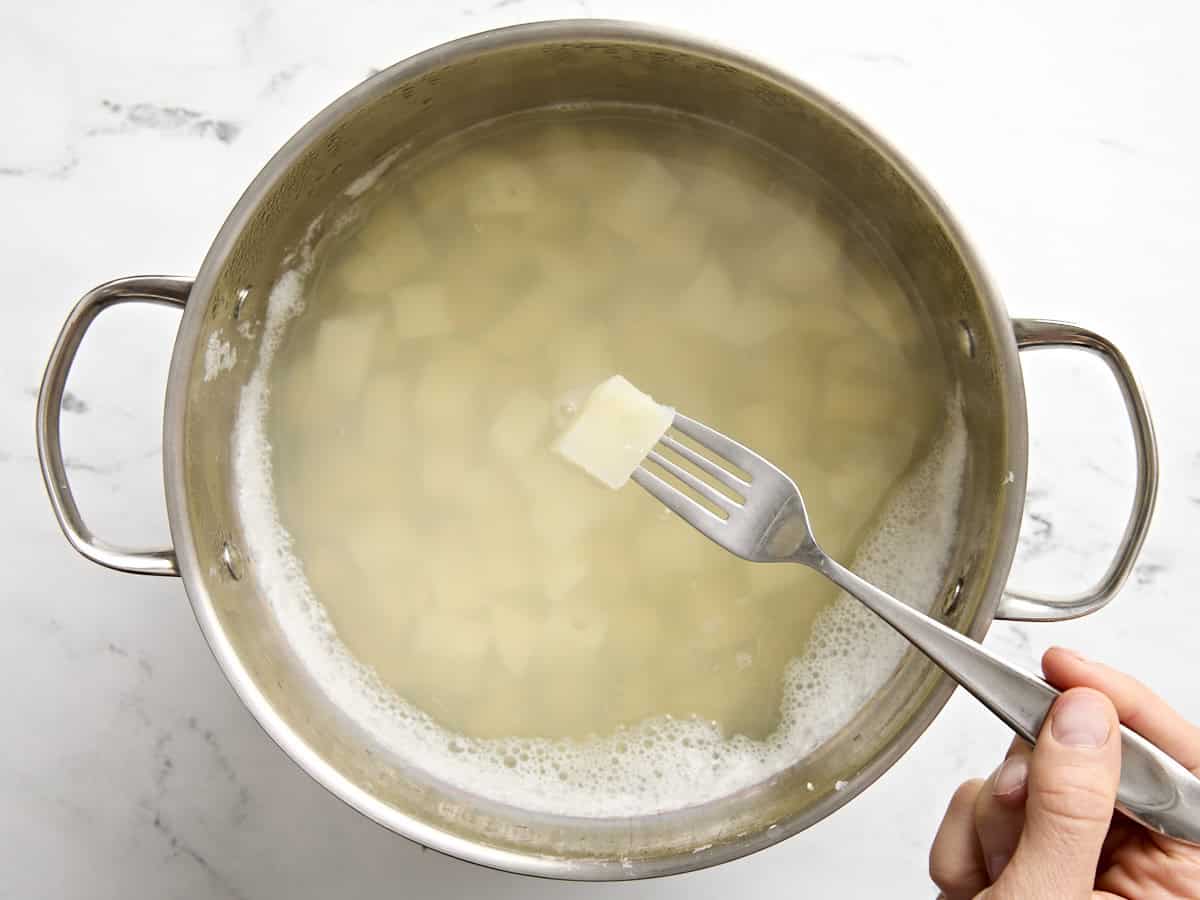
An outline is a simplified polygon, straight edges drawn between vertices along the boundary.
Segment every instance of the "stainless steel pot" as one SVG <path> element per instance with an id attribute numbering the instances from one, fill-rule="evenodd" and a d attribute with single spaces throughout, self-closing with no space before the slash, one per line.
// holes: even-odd
<path id="1" fill-rule="evenodd" d="M 706 805 L 644 818 L 594 819 L 531 814 L 438 784 L 373 744 L 325 696 L 293 655 L 258 591 L 231 489 L 231 434 L 239 393 L 257 358 L 256 339 L 237 336 L 237 321 L 262 319 L 268 290 L 318 214 L 354 179 L 398 147 L 417 148 L 482 120 L 534 107 L 593 102 L 650 104 L 708 117 L 748 132 L 805 161 L 862 211 L 907 267 L 917 298 L 931 313 L 943 351 L 963 387 L 969 446 L 968 480 L 953 561 L 933 612 L 978 640 L 995 618 L 1049 621 L 1084 615 L 1105 605 L 1127 577 L 1146 534 L 1158 482 L 1155 442 L 1145 402 L 1121 353 L 1091 331 L 1062 323 L 1009 319 L 961 231 L 934 193 L 890 146 L 834 103 L 787 76 L 725 49 L 645 26 L 603 21 L 562 21 L 515 27 L 468 37 L 420 54 L 372 77 L 323 110 L 282 148 L 251 184 L 220 231 L 195 280 L 149 277 L 112 281 L 86 294 L 71 314 L 51 355 L 38 401 L 37 430 L 42 471 L 58 521 L 74 548 L 97 563 L 131 573 L 181 576 L 201 627 L 233 687 L 263 727 L 294 760 L 335 795 L 400 835 L 463 859 L 516 872 L 576 879 L 627 879 L 688 871 L 743 856 L 801 831 L 849 801 L 885 771 L 921 734 L 949 697 L 953 685 L 916 652 L 908 654 L 896 676 L 850 723 L 817 751 L 767 782 Z M 1078 348 L 1100 354 L 1117 378 L 1132 420 L 1137 456 L 1137 494 L 1125 533 L 1101 583 L 1074 596 L 1058 598 L 1005 590 L 1021 519 L 1027 464 L 1026 406 L 1018 350 L 1043 347 Z M 76 350 L 93 319 L 108 306 L 132 301 L 174 305 L 183 312 L 170 369 L 164 420 L 164 477 L 173 548 L 146 550 L 114 547 L 90 533 L 72 497 L 59 444 L 59 420 L 64 384 Z M 236 345 L 237 361 L 230 372 L 206 381 L 204 355 L 210 337 L 219 331 Z"/>

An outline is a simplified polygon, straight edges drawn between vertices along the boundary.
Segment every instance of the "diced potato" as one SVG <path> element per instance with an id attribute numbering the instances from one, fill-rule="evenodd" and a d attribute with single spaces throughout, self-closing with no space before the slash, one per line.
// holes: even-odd
<path id="1" fill-rule="evenodd" d="M 717 262 L 710 261 L 704 264 L 681 294 L 676 308 L 681 319 L 698 328 L 719 334 L 735 301 L 735 288 L 727 270 Z"/>
<path id="2" fill-rule="evenodd" d="M 595 164 L 592 153 L 579 128 L 555 125 L 546 128 L 539 140 L 539 171 L 556 190 L 577 192 L 584 197 L 586 189 L 591 181 Z"/>
<path id="3" fill-rule="evenodd" d="M 377 210 L 364 224 L 355 241 L 335 269 L 334 275 L 352 292 L 365 295 L 382 295 L 397 286 L 397 279 L 406 277 L 425 267 L 433 259 L 428 241 L 415 216 L 411 211 L 397 204 Z"/>
<path id="4" fill-rule="evenodd" d="M 531 211 L 521 216 L 519 220 L 491 220 L 500 223 L 512 221 L 514 226 L 522 228 L 526 236 L 531 238 L 538 237 L 557 243 L 568 238 L 581 236 L 592 224 L 586 207 L 580 203 L 579 198 L 569 193 L 551 193 L 544 184 L 539 201 Z"/>
<path id="5" fill-rule="evenodd" d="M 432 165 L 417 173 L 410 183 L 417 212 L 423 222 L 433 225 L 435 229 L 448 223 L 456 224 L 464 211 L 464 201 L 462 167 L 456 166 Z"/>
<path id="6" fill-rule="evenodd" d="M 524 513 L 524 499 L 515 487 L 484 467 L 451 473 L 448 463 L 442 486 L 425 487 L 436 498 L 442 501 L 442 519 L 430 544 L 441 542 L 445 555 L 429 559 L 428 568 L 465 567 L 469 574 L 449 574 L 443 580 L 443 599 L 457 607 L 472 608 L 487 604 L 498 596 L 516 593 L 540 596 L 541 563 L 535 558 L 537 543 Z M 451 588 L 456 589 L 469 582 L 478 586 L 479 599 L 445 596 Z M 432 467 L 434 455 L 427 456 L 427 465 Z"/>
<path id="7" fill-rule="evenodd" d="M 325 318 L 319 326 L 313 352 L 313 393 L 328 392 L 341 401 L 350 399 L 359 392 L 366 376 L 371 343 L 380 318 L 374 314 Z"/>
<path id="8" fill-rule="evenodd" d="M 437 608 L 460 619 L 464 613 L 485 609 L 494 597 L 494 592 L 472 557 L 474 552 L 468 545 L 447 544 L 456 540 L 469 540 L 468 536 L 444 532 L 439 537 L 428 542 L 424 564 L 429 575 L 433 601 Z"/>
<path id="9" fill-rule="evenodd" d="M 640 240 L 637 251 L 648 270 L 650 280 L 647 287 L 655 291 L 675 292 L 692 281 L 703 265 L 708 248 L 709 230 L 709 219 L 677 213 Z"/>
<path id="10" fill-rule="evenodd" d="M 753 227 L 757 218 L 764 214 L 765 196 L 757 185 L 752 184 L 748 179 L 731 173 L 730 160 L 717 158 L 708 165 L 700 167 L 694 178 L 690 179 L 686 191 L 686 202 L 700 213 L 694 218 L 703 218 L 720 223 L 728 227 Z"/>
<path id="11" fill-rule="evenodd" d="M 618 374 L 597 386 L 588 397 L 579 414 L 555 444 L 555 449 L 559 454 L 611 488 L 617 489 L 623 486 L 654 445 L 670 427 L 675 411 L 656 403 Z"/>
<path id="12" fill-rule="evenodd" d="M 551 607 L 565 613 L 580 611 L 612 610 L 642 603 L 645 590 L 644 582 L 631 567 L 632 560 L 629 556 L 629 535 L 622 541 L 606 529 L 597 529 L 589 534 L 586 545 L 590 570 L 567 591 L 559 596 L 549 600 Z M 646 597 L 644 601 L 654 603 L 656 598 Z M 592 541 L 593 536 L 603 540 Z"/>
<path id="13" fill-rule="evenodd" d="M 366 577 L 385 574 L 405 577 L 412 561 L 420 558 L 420 541 L 415 531 L 395 514 L 380 514 L 376 513 L 359 519 L 345 535 L 347 551 Z"/>
<path id="14" fill-rule="evenodd" d="M 656 502 L 643 491 L 605 491 L 606 501 L 603 505 L 603 522 L 617 526 L 615 531 L 608 531 L 613 535 L 620 535 L 620 540 L 626 541 L 629 528 L 639 529 L 656 512 Z M 627 547 L 623 547 L 621 551 L 622 557 L 627 551 Z"/>
<path id="15" fill-rule="evenodd" d="M 512 306 L 495 325 L 483 337 L 483 341 L 488 348 L 499 356 L 508 358 L 522 357 L 547 343 L 569 311 L 560 280 L 548 278 L 536 285 Z"/>
<path id="16" fill-rule="evenodd" d="M 611 184 L 611 193 L 604 199 L 600 214 L 609 227 L 628 237 L 636 238 L 649 233 L 667 217 L 677 202 L 683 190 L 678 177 L 652 154 L 637 150 L 597 150 L 596 163 L 598 177 Z"/>
<path id="17" fill-rule="evenodd" d="M 373 296 L 383 294 L 395 284 L 395 275 L 387 258 L 354 248 L 346 254 L 331 273 L 344 288 L 354 294 Z"/>
<path id="18" fill-rule="evenodd" d="M 306 554 L 305 566 L 310 585 L 328 612 L 330 621 L 339 639 L 353 655 L 362 661 L 369 661 L 377 667 L 378 674 L 385 679 L 396 676 L 405 667 L 388 665 L 390 661 L 407 652 L 409 632 L 415 609 L 408 596 L 398 594 L 400 589 L 412 589 L 409 583 L 394 585 L 397 593 L 390 595 L 377 594 L 361 577 L 356 566 L 341 548 L 328 542 L 322 542 Z"/>
<path id="19" fill-rule="evenodd" d="M 533 530 L 541 543 L 550 547 L 561 547 L 579 539 L 583 532 L 604 517 L 611 495 L 609 491 L 561 459 L 550 457 L 524 467 L 518 472 L 530 499 L 530 514 Z"/>
<path id="20" fill-rule="evenodd" d="M 577 543 L 560 549 L 548 549 L 542 553 L 540 564 L 543 570 L 542 581 L 545 595 L 552 603 L 560 601 L 587 578 L 591 570 L 591 563 Z"/>
<path id="21" fill-rule="evenodd" d="M 627 301 L 630 253 L 635 253 L 644 256 L 646 252 L 631 247 L 628 241 L 598 220 L 589 220 L 588 224 L 572 236 L 572 240 L 555 248 L 546 249 L 538 254 L 548 275 L 554 275 L 560 289 L 570 292 L 569 304 L 575 312 L 592 313 Z"/>
<path id="22" fill-rule="evenodd" d="M 392 620 L 406 623 L 415 610 L 425 604 L 416 599 L 424 588 L 415 574 L 420 568 L 423 545 L 415 531 L 394 513 L 386 514 L 374 513 L 359 519 L 345 537 L 347 551 L 361 572 L 366 596 L 374 609 L 391 616 Z M 394 607 L 396 611 L 388 613 Z"/>
<path id="23" fill-rule="evenodd" d="M 454 322 L 456 332 L 463 334 L 485 331 L 511 308 L 516 299 L 515 285 L 523 283 L 532 264 L 527 251 L 527 242 L 521 241 L 514 245 L 513 235 L 493 234 L 491 228 L 466 236 L 451 249 L 452 261 L 444 275 L 450 315 Z"/>
<path id="24" fill-rule="evenodd" d="M 526 457 L 539 445 L 549 421 L 549 405 L 546 399 L 530 388 L 523 388 L 514 393 L 499 411 L 489 430 L 489 441 L 492 448 L 506 459 L 520 459 Z"/>
<path id="25" fill-rule="evenodd" d="M 811 336 L 816 340 L 828 345 L 834 345 L 852 341 L 861 334 L 863 326 L 861 321 L 851 310 L 851 304 L 838 295 L 834 295 L 822 300 L 815 300 L 802 304 L 802 311 L 795 323 L 795 331 L 805 336 Z"/>
<path id="26" fill-rule="evenodd" d="M 297 489 L 305 502 L 305 508 L 315 514 L 335 512 L 340 515 L 353 510 L 367 510 L 375 508 L 380 499 L 380 488 L 378 475 L 371 466 L 364 466 L 359 452 L 343 441 L 335 438 L 328 443 L 313 448 L 314 457 L 308 468 L 313 477 Z"/>
<path id="27" fill-rule="evenodd" d="M 450 313 L 445 286 L 436 282 L 414 282 L 393 289 L 390 294 L 393 311 L 393 326 L 397 336 L 402 340 L 414 340 L 448 334 L 454 330 L 455 325 Z"/>
<path id="28" fill-rule="evenodd" d="M 791 328 L 797 321 L 799 310 L 796 302 L 757 285 L 751 285 L 739 291 L 734 286 L 727 272 L 717 264 L 710 262 L 701 268 L 689 285 L 681 292 L 677 313 L 689 326 L 718 338 L 740 349 L 747 349 Z"/>
<path id="29" fill-rule="evenodd" d="M 557 395 L 572 391 L 589 390 L 612 374 L 614 365 L 608 329 L 600 324 L 580 324 L 563 333 L 554 343 L 551 349 L 555 360 L 554 390 Z"/>
<path id="30" fill-rule="evenodd" d="M 614 369 L 664 404 L 699 418 L 711 415 L 709 403 L 715 388 L 724 386 L 725 382 L 741 380 L 718 378 L 713 370 L 698 371 L 693 365 L 680 365 L 680 359 L 720 359 L 729 352 L 729 345 L 706 332 L 688 327 L 665 299 L 661 309 L 649 302 L 624 311 L 611 328 L 611 345 L 614 350 Z M 664 346 L 671 346 L 672 352 L 664 352 Z"/>
<path id="31" fill-rule="evenodd" d="M 511 217 L 529 213 L 535 209 L 540 199 L 540 191 L 537 179 L 528 166 L 514 159 L 496 154 L 488 154 L 475 160 L 464 186 L 466 206 L 470 216 L 478 218 Z"/>
<path id="32" fill-rule="evenodd" d="M 526 499 L 519 487 L 504 468 L 470 467 L 456 479 L 458 489 L 454 498 L 463 511 L 465 518 L 485 520 L 497 516 L 510 518 L 515 522 L 525 510 Z"/>
<path id="33" fill-rule="evenodd" d="M 396 373 L 374 375 L 366 385 L 363 395 L 360 431 L 365 446 L 372 455 L 388 455 L 413 445 L 413 424 L 410 417 L 411 403 L 411 389 L 406 376 Z"/>
<path id="34" fill-rule="evenodd" d="M 762 290 L 754 286 L 743 290 L 732 308 L 730 326 L 721 332 L 732 343 L 744 349 L 764 343 L 767 339 L 793 328 L 801 314 L 801 307 L 791 299 L 771 291 Z"/>
<path id="35" fill-rule="evenodd" d="M 862 266 L 852 277 L 856 300 L 854 311 L 870 330 L 888 345 L 901 349 L 918 346 L 923 337 L 918 319 L 900 283 L 881 265 Z"/>
<path id="36" fill-rule="evenodd" d="M 471 345 L 456 345 L 447 348 L 430 360 L 421 371 L 413 395 L 414 410 L 423 427 L 433 428 L 438 434 L 457 433 L 460 423 L 469 423 L 473 417 L 480 392 L 488 382 L 489 361 L 485 355 Z"/>
<path id="37" fill-rule="evenodd" d="M 817 338 L 804 335 L 799 323 L 803 321 L 802 315 L 795 327 L 773 336 L 749 352 L 737 352 L 739 377 L 722 380 L 716 387 L 720 401 L 711 416 L 716 426 L 736 436 L 733 430 L 736 417 L 726 413 L 727 409 L 735 410 L 769 399 L 791 436 L 791 446 L 798 449 L 814 428 L 812 415 L 822 390 L 830 353 L 826 343 Z M 763 391 L 763 384 L 771 385 L 770 391 Z M 819 419 L 814 426 L 819 429 Z"/>
<path id="38" fill-rule="evenodd" d="M 788 212 L 783 222 L 771 222 L 771 235 L 754 257 L 755 272 L 791 296 L 810 296 L 816 299 L 837 295 L 843 264 L 840 235 L 814 211 Z"/>
<path id="39" fill-rule="evenodd" d="M 510 604 L 497 604 L 491 608 L 491 620 L 493 640 L 497 653 L 506 669 L 515 676 L 523 675 L 541 637 L 542 622 L 526 609 Z"/>
<path id="40" fill-rule="evenodd" d="M 428 240 L 415 212 L 407 204 L 393 203 L 377 209 L 364 223 L 357 236 L 358 242 L 365 247 L 378 247 L 401 276 L 409 274 L 424 266 L 432 258 Z"/>
<path id="41" fill-rule="evenodd" d="M 576 243 L 565 243 L 557 237 L 531 242 L 526 252 L 527 257 L 536 280 L 526 294 L 541 293 L 554 302 L 562 311 L 558 314 L 564 319 L 580 313 L 579 302 L 595 297 L 596 284 L 590 281 L 591 272 L 586 268 L 588 261 L 587 256 Z M 586 242 L 586 236 L 578 239 Z"/>
<path id="42" fill-rule="evenodd" d="M 516 592 L 540 594 L 540 574 L 533 557 L 533 547 L 528 537 L 513 530 L 479 533 L 474 564 L 478 566 L 479 572 L 486 585 L 489 597 Z"/>

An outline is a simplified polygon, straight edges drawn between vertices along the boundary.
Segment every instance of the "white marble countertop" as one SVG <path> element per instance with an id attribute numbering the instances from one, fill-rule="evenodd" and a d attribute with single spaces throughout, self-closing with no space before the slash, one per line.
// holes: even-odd
<path id="1" fill-rule="evenodd" d="M 937 0 L 889 4 L 855 0 L 817 6 L 750 0 L 729 4 L 676 0 L 460 0 L 451 4 L 214 0 L 205 4 L 139 0 L 115 4 L 70 1 L 0 8 L 0 265 L 5 325 L 0 331 L 0 556 L 5 627 L 0 632 L 0 673 L 6 697 L 0 760 L 0 898 L 405 898 L 933 896 L 925 873 L 927 846 L 954 785 L 995 765 L 1007 740 L 1004 729 L 961 691 L 911 752 L 879 782 L 831 819 L 771 850 L 708 872 L 636 886 L 566 885 L 505 876 L 424 852 L 350 812 L 289 763 L 244 711 L 210 656 L 177 580 L 130 577 L 100 569 L 71 552 L 56 527 L 37 470 L 32 426 L 35 390 L 53 338 L 77 296 L 109 277 L 147 273 L 193 274 L 231 204 L 267 158 L 307 117 L 372 71 L 445 39 L 505 23 L 568 16 L 638 18 L 684 28 L 766 57 L 830 93 L 877 127 L 923 170 L 965 224 L 1013 313 L 1074 320 L 1116 339 L 1140 375 L 1157 417 L 1163 471 L 1158 515 L 1134 577 L 1111 608 L 1076 624 L 994 627 L 989 644 L 1026 663 L 1051 643 L 1066 643 L 1134 671 L 1200 721 L 1197 674 L 1200 499 L 1196 276 L 1200 250 L 1200 128 L 1194 115 L 1199 7 L 1189 1 L 968 4 Z M 1132 450 L 1117 393 L 1099 362 L 1073 354 L 1044 354 L 1026 361 L 1032 435 L 1030 495 L 1016 577 L 1022 584 L 1068 587 L 1098 575 L 1122 526 L 1132 487 Z M 72 377 L 63 437 L 80 502 L 98 532 L 115 540 L 161 543 L 166 537 L 159 453 L 160 410 L 176 314 L 138 307 L 109 314 L 92 331 Z"/>

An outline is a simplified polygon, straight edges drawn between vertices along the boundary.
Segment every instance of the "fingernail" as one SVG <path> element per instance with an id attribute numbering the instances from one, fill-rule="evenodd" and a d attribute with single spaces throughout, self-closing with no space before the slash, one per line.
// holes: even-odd
<path id="1" fill-rule="evenodd" d="M 1054 648 L 1069 655 L 1079 662 L 1086 663 L 1091 663 L 1090 659 L 1074 649 L 1062 647 Z"/>
<path id="2" fill-rule="evenodd" d="M 998 853 L 990 856 L 985 860 L 989 878 L 992 882 L 996 881 L 1006 866 L 1010 858 L 1010 854 Z"/>
<path id="3" fill-rule="evenodd" d="M 1065 745 L 1088 748 L 1099 748 L 1107 742 L 1111 730 L 1106 701 L 1091 691 L 1065 693 L 1055 704 L 1052 715 L 1051 732 L 1054 738 Z"/>
<path id="4" fill-rule="evenodd" d="M 1028 759 L 1023 756 L 1014 756 L 1004 761 L 997 771 L 993 784 L 993 793 L 997 796 L 1005 796 L 1013 794 L 1023 788 L 1026 782 L 1028 773 Z"/>

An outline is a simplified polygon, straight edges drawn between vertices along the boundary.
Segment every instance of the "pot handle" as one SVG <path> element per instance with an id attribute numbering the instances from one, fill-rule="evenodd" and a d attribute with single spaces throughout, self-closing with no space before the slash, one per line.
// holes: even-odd
<path id="1" fill-rule="evenodd" d="M 49 358 L 38 396 L 36 415 L 36 429 L 39 460 L 43 477 L 57 520 L 69 543 L 83 556 L 103 566 L 135 574 L 178 576 L 179 570 L 174 549 L 129 549 L 114 546 L 96 537 L 84 522 L 69 486 L 61 445 L 60 424 L 63 394 L 68 374 L 84 335 L 98 315 L 106 309 L 127 302 L 145 302 L 183 308 L 193 283 L 189 279 L 155 276 L 144 276 L 119 279 L 100 285 L 84 295 L 67 318 Z"/>
<path id="2" fill-rule="evenodd" d="M 1111 370 L 1121 391 L 1133 430 L 1137 470 L 1135 494 L 1129 518 L 1112 561 L 1102 578 L 1088 590 L 1069 596 L 1057 597 L 1029 592 L 1005 590 L 995 618 L 1020 621 L 1060 621 L 1087 615 L 1107 605 L 1125 581 L 1133 567 L 1147 533 L 1155 504 L 1158 482 L 1158 460 L 1155 434 L 1145 398 L 1124 356 L 1110 341 L 1091 331 L 1069 323 L 1037 319 L 1014 319 L 1012 323 L 1018 349 L 1063 348 L 1082 349 L 1099 355 Z"/>

